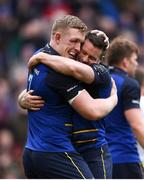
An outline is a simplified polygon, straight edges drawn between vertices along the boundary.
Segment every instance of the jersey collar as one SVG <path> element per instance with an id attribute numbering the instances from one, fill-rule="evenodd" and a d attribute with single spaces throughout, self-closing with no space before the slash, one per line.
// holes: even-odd
<path id="1" fill-rule="evenodd" d="M 53 55 L 59 55 L 60 57 L 60 54 L 48 44 L 47 43 L 46 47 L 51 53 Z"/>

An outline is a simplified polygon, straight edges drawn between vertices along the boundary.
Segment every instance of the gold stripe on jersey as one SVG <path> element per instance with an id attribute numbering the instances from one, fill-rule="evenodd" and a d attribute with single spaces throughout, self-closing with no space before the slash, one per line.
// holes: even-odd
<path id="1" fill-rule="evenodd" d="M 94 142 L 98 139 L 96 138 L 92 139 L 84 140 L 75 141 L 72 143 L 78 144 L 90 142 Z"/>
<path id="2" fill-rule="evenodd" d="M 65 127 L 66 126 L 72 127 L 74 125 L 70 123 L 65 123 Z"/>
<path id="3" fill-rule="evenodd" d="M 99 130 L 97 129 L 88 129 L 84 130 L 75 131 L 71 134 L 77 134 L 84 133 L 95 132 Z"/>

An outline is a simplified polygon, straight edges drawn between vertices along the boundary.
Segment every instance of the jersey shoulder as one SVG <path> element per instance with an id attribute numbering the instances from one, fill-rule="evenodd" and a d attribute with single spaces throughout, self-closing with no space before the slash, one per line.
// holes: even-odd
<path id="1" fill-rule="evenodd" d="M 94 64 L 91 66 L 94 72 L 95 76 L 93 83 L 94 84 L 105 87 L 106 86 L 108 86 L 111 82 L 111 75 L 110 75 L 108 67 L 106 65 L 99 63 L 101 64 Z"/>

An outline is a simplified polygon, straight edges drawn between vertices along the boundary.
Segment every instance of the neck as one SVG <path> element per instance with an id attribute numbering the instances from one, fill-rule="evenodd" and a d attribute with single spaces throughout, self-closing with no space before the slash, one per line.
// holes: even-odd
<path id="1" fill-rule="evenodd" d="M 51 39 L 49 45 L 54 49 L 56 50 L 55 44 Z"/>
<path id="2" fill-rule="evenodd" d="M 144 96 L 144 86 L 142 86 L 141 89 L 141 96 Z"/>
<path id="3" fill-rule="evenodd" d="M 119 64 L 114 64 L 114 66 L 121 69 L 126 72 L 127 72 L 127 70 L 123 65 Z"/>

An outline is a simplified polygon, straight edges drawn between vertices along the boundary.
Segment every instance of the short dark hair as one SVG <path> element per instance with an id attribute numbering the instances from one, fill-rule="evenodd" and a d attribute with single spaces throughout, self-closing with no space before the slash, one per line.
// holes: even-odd
<path id="1" fill-rule="evenodd" d="M 85 40 L 87 39 L 96 47 L 104 51 L 106 50 L 108 46 L 108 42 L 105 42 L 105 38 L 103 34 L 99 34 L 98 36 L 98 33 L 93 32 L 89 31 L 86 33 Z"/>
<path id="2" fill-rule="evenodd" d="M 132 53 L 136 53 L 138 56 L 138 46 L 133 42 L 121 36 L 119 36 L 114 39 L 113 40 L 110 44 L 110 45 L 106 54 L 107 63 L 110 65 L 116 65 L 120 63 L 121 63 L 121 62 L 125 57 L 129 58 L 132 54 Z"/>
<path id="3" fill-rule="evenodd" d="M 105 41 L 105 35 L 103 34 L 99 34 L 98 31 L 92 32 L 95 30 L 90 30 L 92 31 L 88 31 L 86 34 L 85 39 L 86 41 L 87 39 L 92 43 L 94 47 L 99 48 L 101 51 L 102 49 L 102 52 L 99 58 L 100 61 L 101 59 L 101 62 L 105 63 L 105 57 L 106 51 L 109 45 L 109 41 Z"/>

